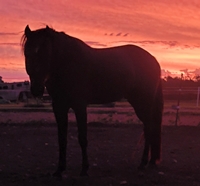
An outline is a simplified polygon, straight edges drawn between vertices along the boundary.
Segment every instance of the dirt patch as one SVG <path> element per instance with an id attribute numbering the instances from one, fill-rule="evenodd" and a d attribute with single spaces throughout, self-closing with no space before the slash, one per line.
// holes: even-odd
<path id="1" fill-rule="evenodd" d="M 105 108 L 88 108 L 88 122 L 100 122 L 106 124 L 112 125 L 117 124 L 142 124 L 136 115 L 132 107 L 121 107 Z M 37 109 L 27 110 L 23 108 L 18 110 L 7 110 L 2 111 L 0 108 L 0 123 L 5 123 L 9 124 L 18 123 L 24 124 L 29 123 L 36 123 L 39 121 L 47 124 L 51 123 L 55 123 L 55 119 L 52 110 L 48 109 L 42 111 Z M 194 109 L 181 109 L 179 112 L 177 126 L 200 126 L 200 109 L 196 108 Z M 168 109 L 164 108 L 163 119 L 162 125 L 174 126 L 176 119 L 176 110 L 172 109 Z M 68 115 L 69 122 L 76 122 L 74 114 L 71 109 Z"/>
<path id="2" fill-rule="evenodd" d="M 1 123 L 0 128 L 0 185 L 5 186 L 25 185 L 32 186 L 38 185 L 42 186 L 51 185 L 82 185 L 100 186 L 131 185 L 172 185 L 176 186 L 200 185 L 200 160 L 199 156 L 200 152 L 200 127 L 186 126 L 181 126 L 177 127 L 171 126 L 164 126 L 162 132 L 162 162 L 156 170 L 149 167 L 141 175 L 137 169 L 142 154 L 143 144 L 138 144 L 142 131 L 142 125 L 124 124 L 123 123 L 110 125 L 99 123 L 88 123 L 88 142 L 89 140 L 88 152 L 90 164 L 89 178 L 80 178 L 79 175 L 81 167 L 81 153 L 77 138 L 77 129 L 74 123 L 69 123 L 68 142 L 68 149 L 67 158 L 68 166 L 67 171 L 64 172 L 62 180 L 57 180 L 50 175 L 56 170 L 58 155 L 57 130 L 54 122 L 51 123 L 41 122 L 11 123 Z"/>

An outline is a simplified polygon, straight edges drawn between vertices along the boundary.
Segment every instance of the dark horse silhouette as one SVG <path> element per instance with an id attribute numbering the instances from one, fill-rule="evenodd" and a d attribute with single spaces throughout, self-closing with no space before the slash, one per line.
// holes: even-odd
<path id="1" fill-rule="evenodd" d="M 24 52 L 26 69 L 31 81 L 31 92 L 36 97 L 42 96 L 45 86 L 52 99 L 52 105 L 58 127 L 59 159 L 57 171 L 53 174 L 59 177 L 66 168 L 67 127 L 68 123 L 67 113 L 71 107 L 74 110 L 77 122 L 78 130 L 78 138 L 82 151 L 82 168 L 81 175 L 86 175 L 89 167 L 87 152 L 87 115 L 86 108 L 88 104 L 106 103 L 115 101 L 125 97 L 133 107 L 138 117 L 144 123 L 144 132 L 145 142 L 143 156 L 139 167 L 144 168 L 148 163 L 155 164 L 160 159 L 161 139 L 161 129 L 163 102 L 162 90 L 160 74 L 160 67 L 156 59 L 149 53 L 140 47 L 132 45 L 128 45 L 102 49 L 98 49 L 92 48 L 79 39 L 70 36 L 62 32 L 58 32 L 48 27 L 32 31 L 26 26 L 24 35 L 22 37 L 22 48 Z"/>

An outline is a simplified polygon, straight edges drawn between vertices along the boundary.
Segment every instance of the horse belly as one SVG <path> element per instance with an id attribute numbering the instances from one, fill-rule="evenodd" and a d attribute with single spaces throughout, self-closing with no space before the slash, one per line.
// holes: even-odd
<path id="1" fill-rule="evenodd" d="M 89 100 L 90 104 L 94 103 L 95 104 L 101 104 L 118 101 L 119 100 L 125 97 L 126 93 L 127 91 L 128 93 L 127 87 L 125 82 L 123 83 L 117 79 L 111 80 L 113 79 L 102 80 L 102 79 L 94 82 L 89 94 Z"/>
<path id="2" fill-rule="evenodd" d="M 106 94 L 99 93 L 99 94 L 97 93 L 95 94 L 89 98 L 89 104 L 104 104 L 114 102 L 119 100 L 123 98 L 124 96 L 121 94 L 114 94 L 104 93 Z"/>

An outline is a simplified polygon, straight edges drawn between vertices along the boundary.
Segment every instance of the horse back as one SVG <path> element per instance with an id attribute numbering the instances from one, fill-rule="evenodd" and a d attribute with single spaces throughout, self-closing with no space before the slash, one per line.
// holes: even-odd
<path id="1" fill-rule="evenodd" d="M 129 96 L 131 92 L 134 92 L 135 90 L 142 91 L 149 91 L 149 89 L 155 89 L 155 88 L 159 82 L 160 76 L 160 67 L 157 61 L 151 54 L 139 47 L 132 45 L 128 45 L 124 46 L 102 49 L 96 49 L 92 54 L 92 58 L 87 61 L 91 61 L 89 68 L 90 69 L 88 73 L 89 77 L 89 87 L 91 95 L 90 97 L 93 97 L 94 100 L 108 100 L 104 98 L 107 98 L 111 101 L 115 101 Z"/>

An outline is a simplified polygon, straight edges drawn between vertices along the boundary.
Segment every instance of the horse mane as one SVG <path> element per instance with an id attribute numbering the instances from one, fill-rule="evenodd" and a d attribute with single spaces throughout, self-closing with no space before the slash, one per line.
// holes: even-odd
<path id="1" fill-rule="evenodd" d="M 37 37 L 43 35 L 45 36 L 46 35 L 46 31 L 48 30 L 46 30 L 48 27 L 49 31 L 49 32 L 54 33 L 56 33 L 55 29 L 53 29 L 53 28 L 48 26 L 47 24 L 45 28 L 37 29 L 39 30 L 30 31 L 34 33 L 34 37 Z M 21 38 L 20 43 L 22 52 L 24 52 L 26 41 L 27 43 L 27 36 L 24 34 L 26 33 L 24 33 Z"/>
<path id="2" fill-rule="evenodd" d="M 83 41 L 75 37 L 69 35 L 64 32 L 59 32 L 55 30 L 47 25 L 45 26 L 47 27 L 32 31 L 31 32 L 31 37 L 37 38 L 42 36 L 45 37 L 49 37 L 50 39 L 54 37 L 55 35 L 55 38 L 59 38 L 64 41 L 66 39 L 71 48 L 71 50 L 75 51 L 76 50 L 80 50 L 80 48 L 86 48 L 84 49 L 92 48 Z M 23 54 L 26 46 L 27 39 L 28 39 L 25 33 L 24 33 L 21 38 L 21 43 L 20 41 L 21 49 L 21 50 Z M 61 37 L 56 37 L 59 35 Z"/>
<path id="3" fill-rule="evenodd" d="M 21 51 L 24 52 L 24 50 L 25 44 L 27 40 L 27 35 L 26 37 L 25 32 L 22 36 L 20 41 Z"/>

